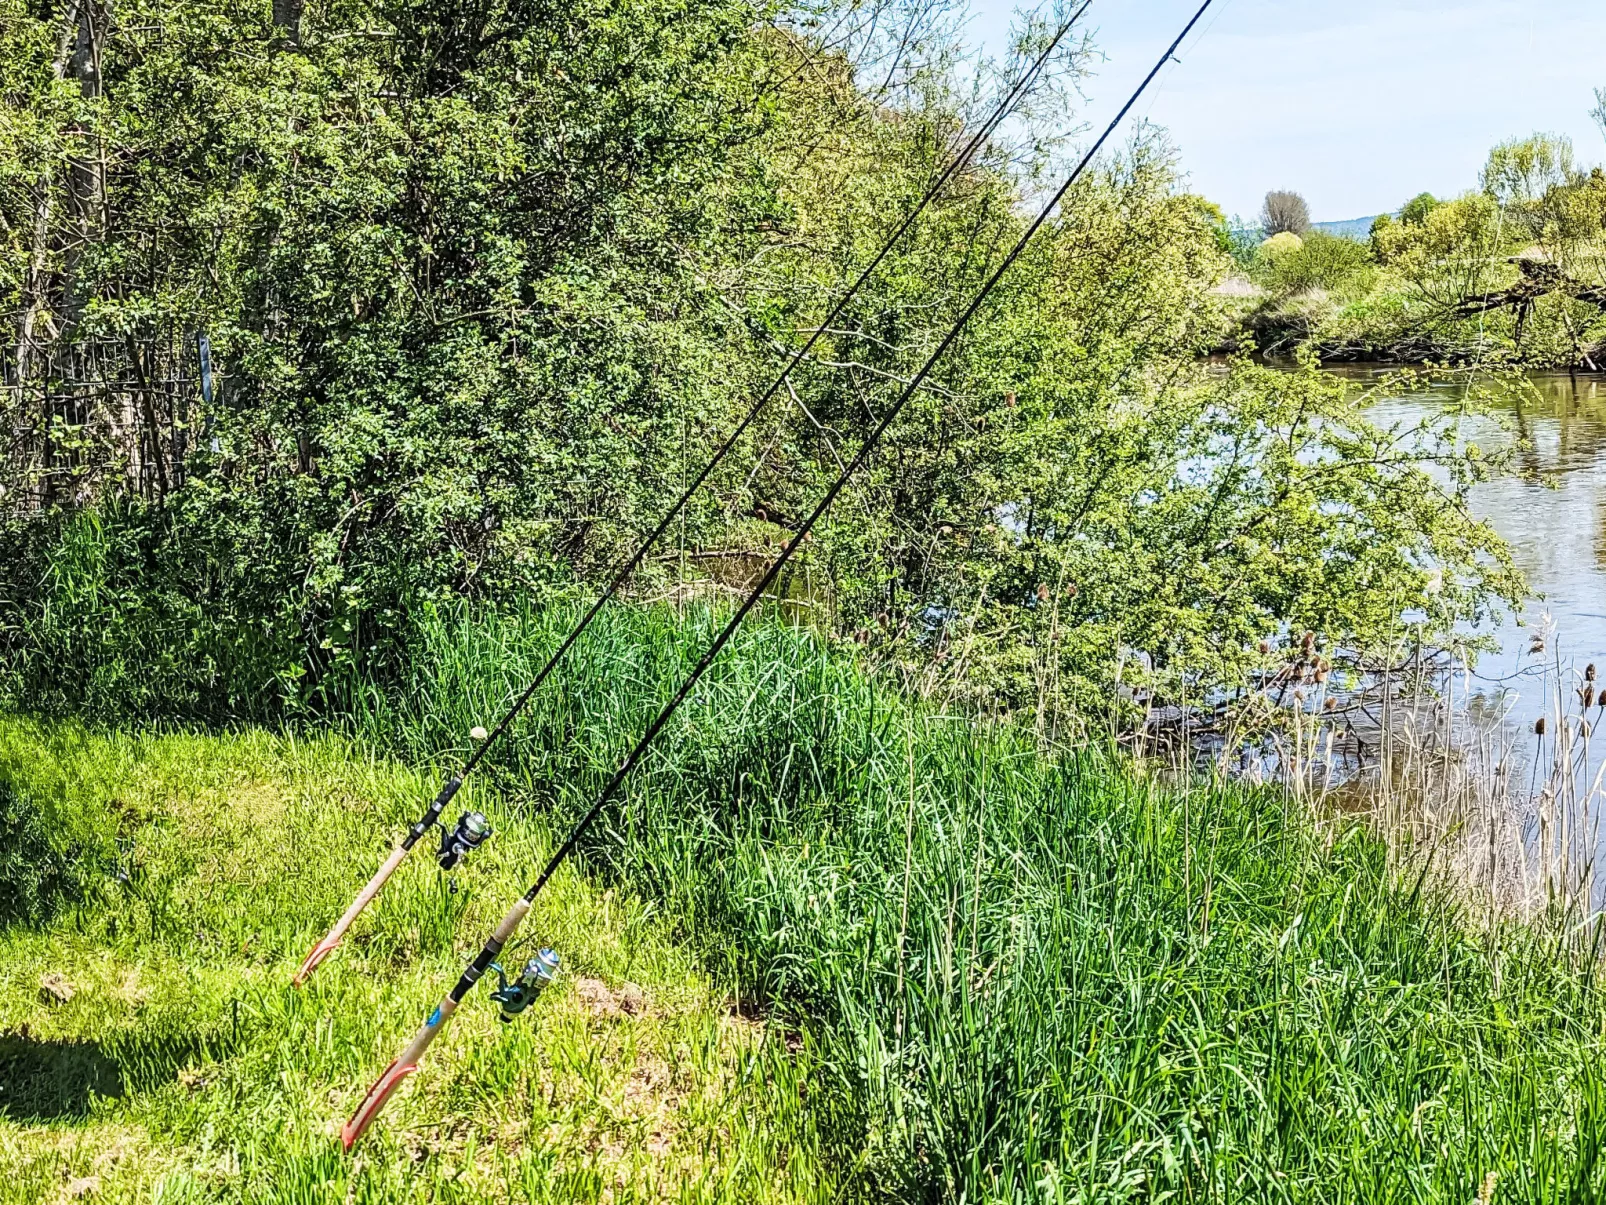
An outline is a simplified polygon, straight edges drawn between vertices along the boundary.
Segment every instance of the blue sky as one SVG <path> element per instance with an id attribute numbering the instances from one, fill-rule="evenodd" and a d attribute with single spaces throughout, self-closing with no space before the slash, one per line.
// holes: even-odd
<path id="1" fill-rule="evenodd" d="M 1139 111 L 1172 132 L 1193 187 L 1231 212 L 1252 215 L 1269 188 L 1292 188 L 1305 194 L 1318 221 L 1346 219 L 1391 210 L 1421 190 L 1449 196 L 1473 187 L 1490 145 L 1541 129 L 1571 135 L 1583 163 L 1606 161 L 1606 140 L 1589 116 L 1595 86 L 1606 86 L 1606 0 L 1446 0 L 1442 3 L 1372 0 L 1219 0 Z M 1095 0 L 1087 18 L 1106 57 L 1087 86 L 1090 103 L 1082 117 L 1103 126 L 1193 11 L 1200 0 Z M 989 48 L 1002 48 L 1014 6 L 1009 0 L 974 0 L 969 37 Z"/>

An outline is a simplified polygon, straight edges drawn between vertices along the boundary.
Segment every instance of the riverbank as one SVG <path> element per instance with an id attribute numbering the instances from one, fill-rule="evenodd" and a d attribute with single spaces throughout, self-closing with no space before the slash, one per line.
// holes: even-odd
<path id="1" fill-rule="evenodd" d="M 1462 367 L 1482 363 L 1497 363 L 1534 371 L 1591 374 L 1606 372 L 1606 339 L 1593 336 L 1582 342 L 1547 340 L 1538 345 L 1519 345 L 1512 320 L 1472 322 L 1408 318 L 1409 307 L 1398 297 L 1386 294 L 1345 301 L 1318 288 L 1282 298 L 1269 297 L 1247 281 L 1228 281 L 1222 332 L 1207 350 L 1210 356 L 1253 354 L 1276 360 L 1307 351 L 1327 366 L 1369 365 Z"/>
<path id="2" fill-rule="evenodd" d="M 1571 1199 L 1602 1188 L 1606 1103 L 1599 1072 L 1606 1010 L 1590 965 L 1570 963 L 1543 923 L 1476 928 L 1419 867 L 1401 869 L 1363 824 L 1319 818 L 1276 791 L 1165 788 L 1093 753 L 1053 760 L 1015 729 L 984 726 L 907 703 L 805 633 L 766 625 L 746 631 L 529 926 L 565 958 L 567 985 L 516 1026 L 499 1026 L 480 992 L 350 1161 L 330 1130 L 460 965 L 707 634 L 704 622 L 619 607 L 536 703 L 469 798 L 500 830 L 447 890 L 427 860 L 410 866 L 304 994 L 285 986 L 297 961 L 436 781 L 427 765 L 446 757 L 547 648 L 562 616 L 527 624 L 462 618 L 433 632 L 406 691 L 351 718 L 356 740 L 88 731 L 69 721 L 0 721 L 0 763 L 17 815 L 67 835 L 92 877 L 40 888 L 48 907 L 0 933 L 0 991 L 10 1052 L 88 1055 L 123 1091 L 64 1103 L 37 1073 L 27 1105 L 6 1101 L 0 1143 L 22 1175 L 0 1189 L 9 1201 L 95 1175 L 103 1200 L 149 1200 L 156 1184 L 233 1199 L 459 1199 L 465 1192 L 545 1199 L 917 1200 L 1125 1199 L 1169 1191 L 1240 1200 L 1466 1200 L 1487 1182 L 1512 1199 Z M 636 983 L 648 1018 L 597 1015 L 585 978 L 622 1000 Z M 648 1089 L 662 1065 L 673 1071 L 672 1101 Z M 66 1002 L 41 985 L 52 974 L 73 988 Z"/>

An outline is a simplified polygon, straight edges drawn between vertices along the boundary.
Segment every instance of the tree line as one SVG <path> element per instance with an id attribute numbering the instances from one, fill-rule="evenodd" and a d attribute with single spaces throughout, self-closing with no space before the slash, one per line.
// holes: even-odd
<path id="1" fill-rule="evenodd" d="M 6 690 L 31 706 L 223 717 L 282 716 L 348 699 L 359 683 L 401 682 L 418 617 L 441 606 L 517 607 L 585 589 L 646 532 L 1047 35 L 1044 22 L 1018 28 L 1014 58 L 991 64 L 966 53 L 951 9 L 931 1 L 779 8 L 740 0 L 348 0 L 327 4 L 0 0 L 0 292 L 12 335 L 5 353 L 3 628 Z M 1030 714 L 1051 735 L 1112 712 L 1135 723 L 1134 674 L 1182 696 L 1240 676 L 1312 630 L 1348 648 L 1379 641 L 1436 570 L 1433 623 L 1440 631 L 1521 588 L 1497 539 L 1459 503 L 1488 465 L 1461 457 L 1447 432 L 1405 436 L 1371 427 L 1311 365 L 1294 374 L 1200 361 L 1227 319 L 1214 287 L 1234 269 L 1217 210 L 1183 187 L 1164 133 L 1145 127 L 1085 179 L 936 371 L 804 556 L 791 608 L 923 693 Z M 695 502 L 631 589 L 638 600 L 718 600 L 775 550 L 1024 226 L 1023 204 L 1074 147 L 1068 116 L 1093 45 L 1068 39 L 1019 115 L 928 209 Z"/>

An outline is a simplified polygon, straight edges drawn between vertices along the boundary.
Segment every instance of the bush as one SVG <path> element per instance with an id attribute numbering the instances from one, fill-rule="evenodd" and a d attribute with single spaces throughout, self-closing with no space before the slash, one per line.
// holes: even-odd
<path id="1" fill-rule="evenodd" d="M 1265 247 L 1270 268 L 1269 279 L 1274 289 L 1285 295 L 1315 289 L 1334 291 L 1354 283 L 1372 268 L 1372 255 L 1367 244 L 1313 230 L 1298 246 L 1287 246 L 1273 254 Z"/>

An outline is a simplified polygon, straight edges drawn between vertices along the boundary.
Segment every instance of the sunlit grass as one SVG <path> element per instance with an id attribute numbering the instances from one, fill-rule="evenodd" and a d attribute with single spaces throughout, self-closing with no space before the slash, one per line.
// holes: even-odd
<path id="1" fill-rule="evenodd" d="M 819 1083 L 851 1121 L 862 1192 L 1009 1200 L 1138 1198 L 1169 1191 L 1220 1200 L 1467 1200 L 1495 1172 L 1503 1199 L 1591 1199 L 1606 1181 L 1601 1060 L 1606 1007 L 1566 937 L 1541 928 L 1482 929 L 1356 820 L 1320 821 L 1273 790 L 1163 788 L 1092 752 L 1065 762 L 1042 757 L 1022 732 L 910 706 L 806 634 L 761 625 L 715 668 L 586 850 L 592 869 L 659 901 L 715 966 L 820 1043 Z M 497 769 L 512 795 L 573 815 L 707 637 L 706 618 L 619 610 L 602 625 L 520 724 Z M 568 617 L 558 613 L 518 623 L 461 617 L 425 629 L 411 687 L 366 717 L 367 730 L 423 756 L 489 715 L 555 641 Z"/>
<path id="2" fill-rule="evenodd" d="M 91 734 L 75 725 L 0 719 L 0 784 L 70 826 L 95 867 L 90 898 L 54 900 L 55 915 L 0 930 L 0 1167 L 0 1202 L 50 1201 L 92 1177 L 96 1201 L 591 1200 L 811 1200 L 829 1192 L 787 1078 L 807 1060 L 765 1042 L 762 1027 L 741 1019 L 647 906 L 566 873 L 542 899 L 526 931 L 563 952 L 561 982 L 516 1023 L 502 1024 L 484 991 L 474 997 L 353 1158 L 342 1154 L 337 1131 L 363 1089 L 417 1026 L 547 843 L 544 827 L 508 814 L 496 796 L 471 789 L 465 796 L 503 831 L 455 874 L 455 893 L 425 854 L 406 864 L 345 946 L 301 992 L 287 986 L 299 959 L 433 788 L 416 774 L 335 737 L 303 743 L 253 732 L 231 736 Z M 45 976 L 61 976 L 73 994 L 63 1002 L 40 990 Z"/>

